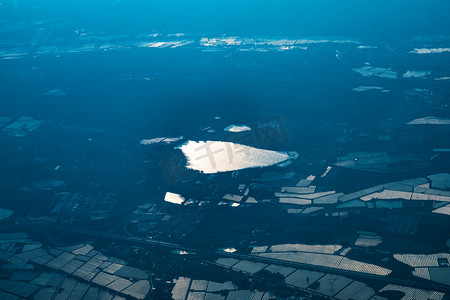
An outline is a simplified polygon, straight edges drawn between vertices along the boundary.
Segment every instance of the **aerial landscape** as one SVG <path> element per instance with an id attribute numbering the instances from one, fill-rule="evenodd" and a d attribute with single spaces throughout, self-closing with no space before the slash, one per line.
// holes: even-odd
<path id="1" fill-rule="evenodd" d="M 0 299 L 173 299 L 177 300 L 362 299 L 450 299 L 450 20 L 447 16 L 450 4 L 443 1 L 346 1 L 338 4 L 332 1 L 236 1 L 211 3 L 206 1 L 0 0 Z"/>

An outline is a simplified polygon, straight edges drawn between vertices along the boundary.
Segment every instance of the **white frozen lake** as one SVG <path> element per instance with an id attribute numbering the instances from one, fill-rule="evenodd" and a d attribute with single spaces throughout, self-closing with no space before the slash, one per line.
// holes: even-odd
<path id="1" fill-rule="evenodd" d="M 253 147 L 229 142 L 215 141 L 189 141 L 178 147 L 187 159 L 187 168 L 200 171 L 208 174 L 222 172 L 232 171 L 249 168 L 273 166 L 290 159 L 294 159 L 299 155 L 294 152 L 282 152 L 255 148 Z"/>
<path id="2" fill-rule="evenodd" d="M 248 126 L 244 125 L 235 125 L 234 124 L 227 126 L 224 130 L 224 131 L 233 132 L 240 132 L 249 131 L 252 129 Z"/>
<path id="3" fill-rule="evenodd" d="M 403 77 L 406 78 L 415 78 L 424 77 L 429 75 L 432 73 L 429 71 L 419 71 L 409 70 L 403 74 Z"/>

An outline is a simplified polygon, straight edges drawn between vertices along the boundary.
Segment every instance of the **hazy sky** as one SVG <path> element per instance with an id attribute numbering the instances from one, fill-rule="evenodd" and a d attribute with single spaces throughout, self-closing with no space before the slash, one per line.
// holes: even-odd
<path id="1" fill-rule="evenodd" d="M 105 31 L 134 33 L 152 30 L 164 30 L 197 33 L 264 34 L 327 35 L 378 37 L 395 37 L 404 36 L 450 34 L 450 19 L 448 15 L 450 8 L 450 1 L 446 0 L 409 1 L 405 0 L 347 0 L 343 1 L 327 0 L 231 0 L 224 1 L 198 0 L 135 0 L 119 1 L 91 0 L 87 1 L 59 0 L 5 0 L 0 13 L 0 19 L 12 19 L 32 20 L 56 18 L 78 22 L 81 27 L 97 27 Z"/>

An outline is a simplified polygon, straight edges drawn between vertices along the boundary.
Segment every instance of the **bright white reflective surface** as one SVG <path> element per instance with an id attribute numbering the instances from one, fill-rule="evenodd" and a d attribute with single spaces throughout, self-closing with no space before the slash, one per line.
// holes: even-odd
<path id="1" fill-rule="evenodd" d="M 260 149 L 244 145 L 229 142 L 215 141 L 188 141 L 179 147 L 187 159 L 187 168 L 200 171 L 204 173 L 214 173 L 238 170 L 248 168 L 272 166 L 296 157 L 292 154 L 292 158 L 287 152 L 282 152 Z"/>
<path id="2" fill-rule="evenodd" d="M 176 204 L 181 204 L 186 200 L 180 195 L 175 193 L 167 192 L 164 199 L 167 203 L 168 202 Z"/>
<path id="3" fill-rule="evenodd" d="M 225 128 L 224 131 L 233 132 L 239 132 L 250 131 L 251 129 L 251 128 L 245 125 L 236 125 L 232 124 Z"/>

